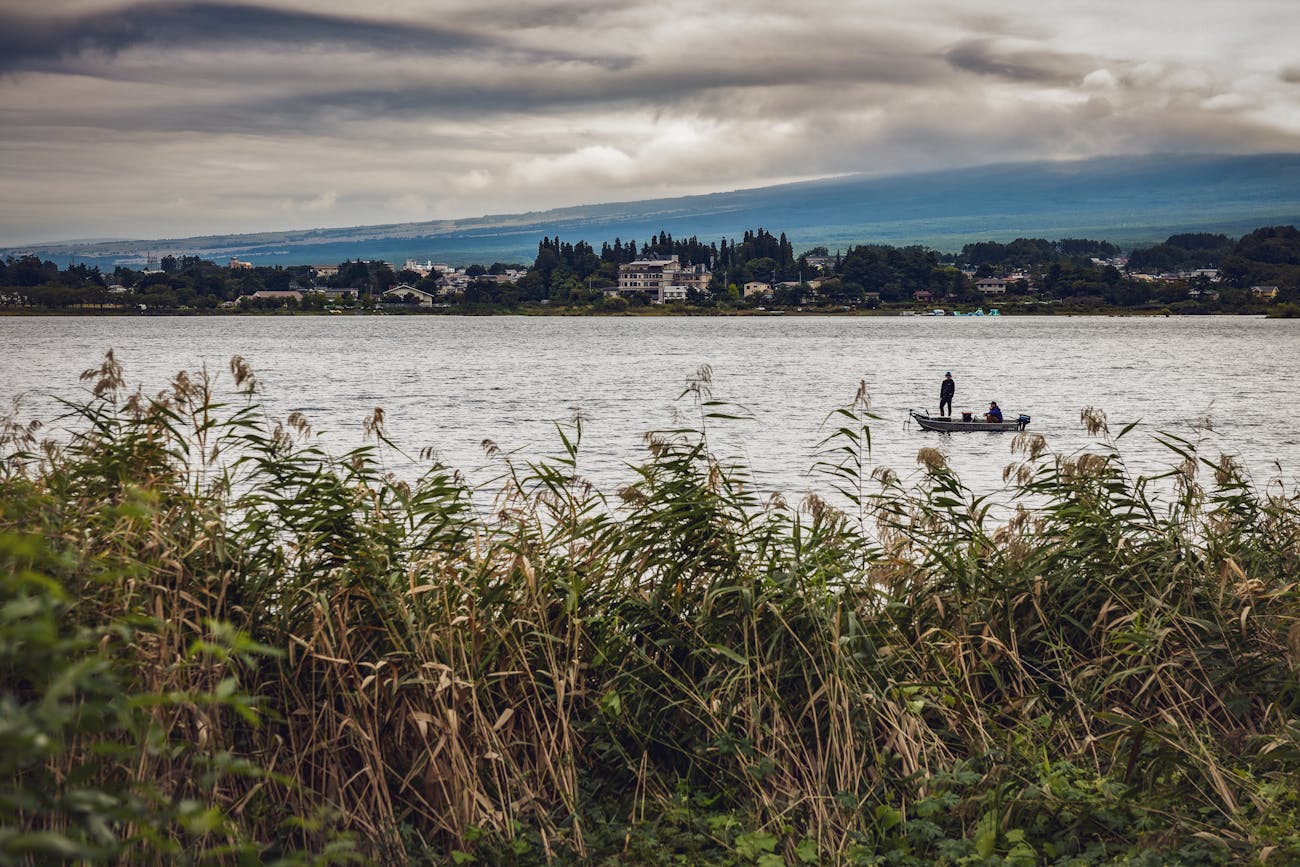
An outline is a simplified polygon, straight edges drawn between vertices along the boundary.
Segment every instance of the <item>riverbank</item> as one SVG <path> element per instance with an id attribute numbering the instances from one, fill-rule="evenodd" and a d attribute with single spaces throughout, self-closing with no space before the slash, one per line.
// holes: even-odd
<path id="1" fill-rule="evenodd" d="M 0 475 L 0 560 L 5 578 L 0 647 L 10 733 L 0 763 L 14 795 L 0 801 L 4 826 L 42 835 L 5 840 L 10 853 L 33 856 L 49 847 L 84 861 L 257 860 L 313 853 L 329 861 L 810 863 L 1223 863 L 1300 858 L 1300 719 L 1294 699 L 1300 668 L 1300 501 L 1294 491 L 1260 492 L 1232 460 L 1170 440 L 1172 487 L 1163 499 L 1125 467 L 1120 437 L 1095 410 L 1084 414 L 1093 442 L 1084 453 L 1058 454 L 1033 433 L 1019 439 L 1010 482 L 1032 510 L 998 523 L 933 446 L 920 448 L 923 477 L 907 484 L 863 461 L 876 419 L 861 400 L 840 408 L 816 468 L 840 493 L 795 503 L 757 498 L 746 474 L 710 455 L 703 430 L 660 435 L 628 484 L 600 490 L 583 481 L 582 422 L 560 427 L 554 459 L 526 462 L 497 451 L 499 508 L 478 510 L 479 493 L 437 461 L 414 483 L 391 476 L 384 414 L 369 417 L 366 445 L 335 457 L 321 451 L 303 414 L 266 418 L 249 367 L 232 361 L 233 393 L 216 393 L 199 371 L 175 378 L 154 402 L 131 396 L 112 357 L 89 376 L 93 391 L 66 446 L 40 449 L 39 428 L 5 426 Z"/>

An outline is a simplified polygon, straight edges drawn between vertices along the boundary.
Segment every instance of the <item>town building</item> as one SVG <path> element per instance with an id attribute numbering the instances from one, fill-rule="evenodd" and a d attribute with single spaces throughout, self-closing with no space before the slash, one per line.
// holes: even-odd
<path id="1" fill-rule="evenodd" d="M 1006 294 L 1008 285 L 1013 281 L 1008 278 L 987 277 L 978 279 L 975 283 L 974 288 L 981 293 L 988 295 L 1002 295 Z"/>
<path id="2" fill-rule="evenodd" d="M 435 265 L 430 259 L 422 263 L 414 259 L 407 259 L 404 264 L 402 270 L 407 270 L 418 274 L 422 277 L 427 276 L 431 271 L 435 269 Z"/>
<path id="3" fill-rule="evenodd" d="M 418 288 L 409 284 L 401 283 L 383 292 L 383 298 L 386 303 L 393 303 L 412 304 L 425 308 L 433 307 L 436 298 L 434 294 Z"/>
<path id="4" fill-rule="evenodd" d="M 797 289 L 805 285 L 809 290 L 816 291 L 827 281 L 818 277 L 814 279 L 790 281 L 783 281 L 777 284 L 777 288 L 786 289 Z"/>
<path id="5" fill-rule="evenodd" d="M 685 302 L 687 299 L 688 287 L 681 284 L 671 284 L 662 287 L 659 299 L 660 303 Z"/>
<path id="6" fill-rule="evenodd" d="M 246 297 L 255 300 L 279 300 L 284 301 L 291 300 L 301 302 L 304 293 L 296 290 L 259 290 Z"/>
<path id="7" fill-rule="evenodd" d="M 349 298 L 357 299 L 366 294 L 367 290 L 359 287 L 327 287 L 317 286 L 310 291 L 314 294 L 319 295 L 331 300 L 338 300 Z"/>
<path id="8" fill-rule="evenodd" d="M 681 264 L 676 254 L 666 259 L 652 259 L 638 260 L 620 265 L 616 291 L 619 295 L 644 294 L 653 302 L 660 303 L 679 300 L 684 301 L 690 291 L 702 292 L 707 290 L 711 275 L 702 265 L 686 266 Z"/>

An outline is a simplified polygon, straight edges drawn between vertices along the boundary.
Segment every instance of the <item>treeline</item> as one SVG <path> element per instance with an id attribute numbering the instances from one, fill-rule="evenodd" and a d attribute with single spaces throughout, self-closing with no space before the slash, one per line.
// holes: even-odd
<path id="1" fill-rule="evenodd" d="M 1129 267 L 1134 270 L 1155 273 L 1218 267 L 1223 258 L 1232 253 L 1236 243 L 1224 234 L 1193 233 L 1173 235 L 1164 242 L 1155 246 L 1133 251 L 1129 258 Z"/>
<path id="2" fill-rule="evenodd" d="M 1064 258 L 1112 258 L 1120 255 L 1121 249 L 1109 242 L 1084 239 L 1062 239 L 1055 242 L 1036 238 L 1032 239 L 1020 238 L 1008 243 L 980 242 L 964 245 L 959 259 L 975 267 L 986 266 L 1028 267 L 1049 264 Z"/>
<path id="3" fill-rule="evenodd" d="M 314 285 L 310 266 L 266 266 L 250 268 L 229 268 L 195 256 L 163 256 L 157 268 L 141 269 L 119 266 L 106 273 L 97 267 L 74 263 L 61 270 L 52 262 L 32 256 L 8 257 L 0 265 L 0 284 L 10 303 L 47 308 L 120 306 L 128 292 L 130 304 L 143 304 L 151 308 L 174 308 L 215 309 L 221 304 L 261 290 L 304 290 Z"/>
<path id="4" fill-rule="evenodd" d="M 542 239 L 529 274 L 515 287 L 495 285 L 450 300 L 471 307 L 545 303 L 576 306 L 620 306 L 623 299 L 608 300 L 604 291 L 617 285 L 618 266 L 637 259 L 677 257 L 684 266 L 702 266 L 712 273 L 708 292 L 689 295 L 691 305 L 706 308 L 751 306 L 800 307 L 817 304 L 839 308 L 911 303 L 922 290 L 956 304 L 977 305 L 989 300 L 974 287 L 980 277 L 1019 276 L 1008 284 L 1006 302 L 1012 305 L 1044 301 L 1085 306 L 1139 307 L 1152 304 L 1211 310 L 1233 310 L 1257 304 L 1247 289 L 1262 282 L 1279 285 L 1279 301 L 1295 299 L 1300 277 L 1287 271 L 1288 258 L 1300 255 L 1294 227 L 1260 229 L 1235 243 L 1221 235 L 1177 234 L 1161 244 L 1131 252 L 1127 272 L 1116 264 L 1124 251 L 1110 242 L 1076 238 L 971 243 L 956 254 L 942 254 L 920 246 L 858 245 L 834 252 L 818 246 L 797 254 L 786 236 L 762 228 L 744 232 L 739 240 L 725 238 L 707 244 L 695 236 L 677 239 L 664 231 L 645 242 L 615 240 L 596 249 L 586 242 L 567 243 L 558 237 Z M 1209 281 L 1150 282 L 1131 275 L 1217 267 L 1221 262 L 1227 277 L 1212 290 L 1219 295 L 1192 302 L 1188 291 Z M 766 283 L 772 290 L 757 300 L 744 301 L 742 288 L 749 283 Z M 1168 250 L 1180 251 L 1180 258 L 1171 259 Z"/>
<path id="5" fill-rule="evenodd" d="M 120 265 L 109 274 L 89 265 L 71 263 L 65 268 L 33 256 L 11 257 L 0 263 L 0 304 L 38 309 L 95 309 L 142 305 L 149 309 L 213 310 L 238 304 L 242 308 L 286 305 L 300 307 L 377 306 L 386 290 L 402 283 L 436 296 L 445 308 L 489 312 L 547 305 L 564 308 L 618 309 L 651 302 L 642 296 L 610 297 L 622 265 L 640 259 L 677 257 L 681 265 L 707 271 L 707 289 L 691 290 L 687 304 L 701 309 L 734 309 L 748 306 L 858 308 L 945 301 L 948 306 L 991 304 L 991 296 L 976 286 L 984 278 L 1004 279 L 997 306 L 1014 309 L 1047 303 L 1076 307 L 1161 308 L 1206 312 L 1262 309 L 1265 303 L 1251 287 L 1276 287 L 1272 310 L 1300 301 L 1300 232 L 1293 226 L 1260 228 L 1235 241 L 1219 233 L 1174 234 L 1162 243 L 1124 253 L 1111 242 L 1074 238 L 975 242 L 947 255 L 921 246 L 857 245 L 832 252 L 822 245 L 797 254 L 788 237 L 759 228 L 713 242 L 661 232 L 645 241 L 615 239 L 597 248 L 587 242 L 543 237 L 532 265 L 476 264 L 455 275 L 400 270 L 380 261 L 345 261 L 326 279 L 308 265 L 224 267 L 195 256 L 164 257 L 157 269 L 137 270 Z M 303 299 L 250 299 L 261 290 L 298 290 Z M 526 273 L 508 281 L 503 276 L 513 268 Z M 767 291 L 745 293 L 756 284 Z"/>

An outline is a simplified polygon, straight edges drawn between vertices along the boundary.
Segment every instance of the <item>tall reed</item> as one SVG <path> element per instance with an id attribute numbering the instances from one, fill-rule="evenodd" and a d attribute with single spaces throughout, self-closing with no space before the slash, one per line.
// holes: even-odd
<path id="1" fill-rule="evenodd" d="M 418 860 L 469 862 L 927 863 L 1298 860 L 1300 502 L 1295 491 L 1255 485 L 1230 458 L 1206 454 L 1192 436 L 1161 435 L 1172 461 L 1163 479 L 1134 476 L 1099 411 L 1084 411 L 1097 445 L 1083 454 L 1056 454 L 1040 436 L 1021 435 L 1008 473 L 1011 514 L 970 491 L 932 449 L 908 481 L 871 463 L 872 413 L 865 390 L 830 416 L 814 467 L 821 493 L 796 504 L 756 498 L 746 470 L 711 453 L 709 431 L 738 411 L 710 398 L 706 369 L 687 388 L 698 421 L 648 438 L 649 455 L 626 487 L 606 494 L 582 478 L 582 418 L 557 426 L 558 456 L 528 462 L 484 444 L 502 471 L 491 493 L 435 461 L 414 481 L 387 474 L 382 411 L 369 418 L 367 443 L 339 457 L 322 450 L 304 418 L 268 419 L 247 364 L 233 361 L 229 394 L 205 371 L 180 375 L 159 395 L 127 394 L 112 354 L 89 377 L 70 441 L 41 443 L 38 427 L 7 423 L 0 480 L 0 550 L 5 590 L 0 626 L 3 858 L 18 862 L 51 856 L 155 862 Z"/>

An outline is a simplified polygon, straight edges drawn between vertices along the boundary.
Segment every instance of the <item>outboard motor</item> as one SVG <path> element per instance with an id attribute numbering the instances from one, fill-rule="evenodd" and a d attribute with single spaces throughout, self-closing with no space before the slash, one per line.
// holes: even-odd
<path id="1" fill-rule="evenodd" d="M 1021 413 L 1018 417 L 1016 421 L 1023 425 L 1027 424 L 1031 419 L 1029 415 Z"/>

